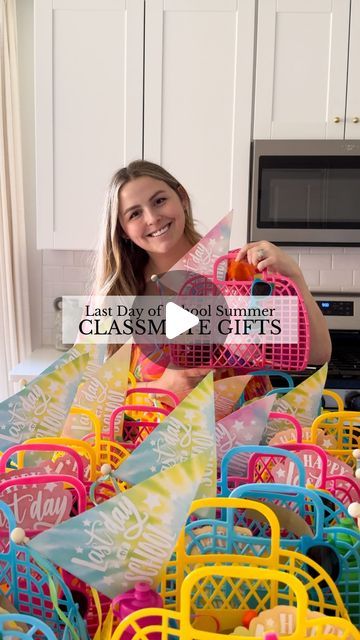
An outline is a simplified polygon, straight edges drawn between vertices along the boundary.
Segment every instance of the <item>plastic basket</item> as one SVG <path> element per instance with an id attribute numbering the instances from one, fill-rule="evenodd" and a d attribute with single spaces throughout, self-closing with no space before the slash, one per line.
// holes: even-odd
<path id="1" fill-rule="evenodd" d="M 240 486 L 233 492 L 232 496 L 261 500 L 285 507 L 291 512 L 295 512 L 302 516 L 313 532 L 313 537 L 303 536 L 299 538 L 283 531 L 281 533 L 280 544 L 281 548 L 290 548 L 308 556 L 312 548 L 311 557 L 317 558 L 319 563 L 325 566 L 329 561 L 327 568 L 339 590 L 345 605 L 354 624 L 360 625 L 360 532 L 346 528 L 339 522 L 330 526 L 325 526 L 325 509 L 323 499 L 327 495 L 307 488 L 282 485 L 265 485 L 261 487 L 256 484 Z M 325 595 L 328 588 L 325 584 L 323 590 Z M 268 531 L 263 531 L 263 535 L 269 535 Z"/>
<path id="2" fill-rule="evenodd" d="M 263 483 L 275 482 L 276 478 L 273 474 L 273 469 L 276 464 L 281 464 L 286 459 L 292 462 L 293 466 L 297 473 L 300 485 L 305 486 L 305 470 L 303 465 L 294 453 L 278 447 L 274 447 L 257 445 L 243 445 L 233 448 L 226 453 L 223 458 L 221 464 L 220 478 L 218 482 L 219 495 L 224 497 L 229 496 L 232 491 L 237 487 L 245 484 L 258 482 Z M 232 461 L 238 457 L 237 467 L 242 463 L 246 468 L 245 473 L 241 476 L 230 473 Z"/>
<path id="3" fill-rule="evenodd" d="M 270 413 L 269 417 L 280 418 L 292 422 L 295 429 L 296 442 L 285 442 L 274 447 L 237 446 L 228 451 L 221 462 L 221 475 L 218 485 L 220 495 L 226 496 L 237 486 L 246 483 L 263 482 L 279 482 L 281 472 L 284 478 L 283 483 L 304 486 L 310 483 L 314 486 L 329 491 L 347 506 L 353 502 L 360 501 L 360 484 L 355 478 L 342 474 L 340 468 L 338 474 L 328 475 L 328 451 L 313 443 L 301 442 L 302 431 L 301 426 L 293 416 L 279 413 Z M 278 465 L 283 463 L 286 456 L 285 450 L 292 451 L 296 454 L 308 452 L 314 459 L 313 468 L 317 472 L 312 474 L 312 469 L 304 466 L 301 460 L 292 459 L 291 479 L 287 480 L 287 475 L 284 470 L 279 469 Z M 284 458 L 280 461 L 280 454 L 276 452 L 277 447 L 282 450 Z"/>
<path id="4" fill-rule="evenodd" d="M 281 445 L 281 449 L 286 449 L 297 454 L 302 453 L 312 455 L 312 464 L 320 473 L 311 476 L 311 467 L 306 473 L 306 484 L 311 485 L 317 488 L 329 491 L 333 496 L 343 503 L 346 507 L 353 502 L 360 500 L 360 484 L 355 478 L 341 473 L 328 475 L 328 463 L 329 459 L 327 453 L 329 453 L 328 449 L 324 450 L 319 446 L 315 444 L 305 443 L 287 443 Z M 300 481 L 300 485 L 305 486 Z"/>
<path id="5" fill-rule="evenodd" d="M 62 460 L 63 456 L 69 454 L 74 462 L 72 474 L 83 484 L 87 495 L 87 508 L 92 508 L 93 504 L 89 497 L 90 488 L 93 483 L 101 473 L 97 466 L 95 448 L 89 443 L 83 441 L 70 438 L 57 438 L 38 438 L 30 439 L 6 451 L 0 459 L 1 468 L 4 470 L 10 456 L 16 456 L 18 468 L 23 468 L 25 464 L 25 460 L 26 452 L 53 452 L 52 461 L 57 463 L 56 472 L 68 467 L 62 464 Z M 114 492 L 111 484 L 107 483 L 102 483 L 97 490 L 97 495 L 104 499 L 112 496 Z M 120 490 L 123 484 L 119 484 Z"/>
<path id="6" fill-rule="evenodd" d="M 28 615 L 12 613 L 0 615 L 0 637 L 4 640 L 15 640 L 19 639 L 32 640 L 37 640 L 40 638 L 43 640 L 57 640 L 52 630 L 40 619 Z M 8 626 L 13 624 L 17 624 L 26 625 L 18 632 Z"/>
<path id="7" fill-rule="evenodd" d="M 160 585 L 160 592 L 167 608 L 179 611 L 181 587 L 184 578 L 199 565 L 246 565 L 256 567 L 266 567 L 283 571 L 297 576 L 305 586 L 311 607 L 322 613 L 327 612 L 342 617 L 348 617 L 345 607 L 335 583 L 315 561 L 292 549 L 283 549 L 280 545 L 280 526 L 276 516 L 269 506 L 251 499 L 229 497 L 198 500 L 192 504 L 191 513 L 196 515 L 203 508 L 216 510 L 217 517 L 209 518 L 198 518 L 190 522 L 180 534 L 174 555 L 166 567 Z M 243 527 L 248 528 L 253 536 L 244 535 Z M 298 544 L 295 540 L 293 548 Z"/>
<path id="8" fill-rule="evenodd" d="M 287 372 L 283 371 L 276 371 L 271 369 L 269 370 L 261 370 L 254 372 L 249 372 L 249 375 L 260 376 L 264 375 L 267 376 L 276 376 L 280 377 L 284 379 L 284 386 L 273 388 L 268 391 L 265 395 L 272 395 L 278 393 L 280 394 L 287 393 L 294 388 L 294 383 L 292 377 Z M 245 389 L 241 395 L 238 401 L 234 406 L 234 410 L 241 407 L 245 401 Z"/>
<path id="9" fill-rule="evenodd" d="M 117 418 L 123 414 L 124 418 L 118 436 L 121 441 L 122 446 L 129 451 L 133 450 L 156 428 L 163 417 L 169 415 L 171 408 L 149 406 L 145 404 L 125 404 L 116 408 L 112 413 L 110 417 L 110 432 L 107 434 L 110 439 L 115 439 L 115 426 Z M 128 415 L 135 414 L 139 419 L 129 421 Z M 153 388 L 152 392 L 162 393 L 161 390 Z"/>
<path id="10" fill-rule="evenodd" d="M 281 275 L 262 272 L 262 282 L 267 282 L 271 288 L 271 296 L 279 298 L 284 301 L 281 307 L 281 314 L 282 326 L 297 326 L 297 341 L 292 343 L 278 343 L 276 335 L 271 341 L 271 336 L 267 337 L 267 342 L 263 344 L 248 343 L 223 345 L 206 342 L 202 344 L 188 345 L 170 344 L 170 359 L 175 365 L 183 367 L 205 367 L 218 368 L 235 367 L 245 373 L 261 370 L 273 370 L 296 371 L 305 369 L 308 360 L 310 340 L 309 323 L 307 311 L 300 292 L 295 283 Z M 218 279 L 218 270 L 221 263 L 235 254 L 229 254 L 219 258 L 215 263 L 212 280 L 203 276 L 192 276 L 181 288 L 179 295 L 188 296 L 242 296 L 253 297 L 257 295 L 254 289 L 254 281 L 227 281 Z M 298 297 L 298 307 L 295 312 L 285 303 L 289 296 Z"/>
<path id="11" fill-rule="evenodd" d="M 328 453 L 337 457 L 345 462 L 352 467 L 356 467 L 356 462 L 351 452 L 360 447 L 360 413 L 355 411 L 334 411 L 323 413 L 315 419 L 312 425 L 310 439 L 312 443 L 316 443 L 317 433 L 319 428 L 325 433 L 332 437 L 335 441 L 335 447 L 327 449 Z"/>
<path id="12" fill-rule="evenodd" d="M 20 613 L 33 616 L 45 622 L 52 630 L 58 640 L 72 640 L 73 637 L 68 626 L 62 621 L 54 607 L 50 594 L 48 576 L 50 576 L 56 588 L 59 606 L 78 634 L 79 638 L 86 640 L 88 636 L 82 619 L 79 614 L 77 606 L 74 602 L 69 588 L 50 562 L 43 558 L 40 566 L 35 562 L 33 553 L 25 546 L 18 545 L 10 539 L 7 550 L 0 552 L 0 583 L 2 591 Z M 9 534 L 16 526 L 15 519 L 9 507 L 4 503 L 0 501 L 0 509 L 7 518 Z"/>
<path id="13" fill-rule="evenodd" d="M 131 614 L 121 623 L 112 636 L 112 640 L 120 640 L 125 629 L 132 628 L 134 632 L 133 640 L 212 640 L 228 637 L 229 630 L 233 629 L 241 624 L 242 617 L 246 610 L 255 609 L 258 614 L 279 605 L 297 607 L 291 625 L 289 619 L 276 621 L 271 630 L 277 631 L 276 622 L 279 626 L 279 636 L 285 640 L 303 640 L 310 636 L 318 639 L 327 640 L 338 638 L 345 640 L 359 640 L 360 634 L 349 621 L 336 617 L 324 616 L 307 613 L 311 605 L 308 599 L 308 594 L 303 584 L 296 577 L 274 569 L 234 565 L 230 566 L 203 567 L 197 568 L 186 577 L 181 586 L 181 607 L 178 613 L 154 608 L 141 610 Z M 265 637 L 267 629 L 257 622 L 256 635 L 246 636 L 258 640 Z M 150 616 L 158 620 L 157 624 L 145 625 Z M 214 619 L 217 623 L 216 631 L 212 627 Z M 241 638 L 241 635 L 233 635 L 232 638 Z"/>
<path id="14" fill-rule="evenodd" d="M 327 475 L 327 463 L 328 459 L 325 451 L 317 445 L 306 443 L 287 443 L 273 447 L 267 446 L 242 445 L 229 450 L 225 455 L 221 463 L 220 477 L 218 483 L 218 496 L 228 496 L 238 486 L 251 483 L 274 483 L 289 484 L 301 486 L 309 486 L 329 492 L 333 496 L 341 503 L 342 507 L 347 507 L 353 502 L 360 501 L 360 484 L 355 478 L 345 475 Z M 316 471 L 316 477 L 309 474 L 302 461 L 298 456 L 299 451 L 317 456 L 313 462 L 313 467 Z M 231 470 L 234 459 L 238 459 L 237 466 L 242 465 L 246 469 L 242 475 L 234 475 Z M 287 470 L 280 467 L 287 462 Z M 333 506 L 332 511 L 338 511 L 338 507 Z"/>
<path id="15" fill-rule="evenodd" d="M 146 417 L 148 422 L 158 422 L 159 418 L 159 414 L 156 412 L 156 408 L 167 406 L 168 408 L 168 413 L 176 407 L 179 402 L 179 400 L 175 393 L 167 390 L 163 390 L 156 387 L 143 387 L 140 385 L 133 388 L 129 388 L 127 392 L 125 401 L 126 409 L 126 416 L 130 417 L 133 420 L 143 420 L 144 416 L 142 411 L 133 410 L 133 405 L 147 405 L 147 410 Z M 154 413 L 152 414 L 150 407 L 154 407 Z M 161 403 L 158 399 L 159 395 L 161 398 Z M 134 385 L 136 384 L 136 380 L 134 378 Z M 124 436 L 125 434 L 125 427 L 124 429 Z"/>
<path id="16" fill-rule="evenodd" d="M 11 447 L 4 452 L 0 458 L 0 473 L 4 473 L 8 470 L 14 470 L 10 465 L 11 459 L 15 458 L 15 463 L 18 469 L 25 467 L 25 458 L 26 452 L 30 453 L 39 452 L 50 452 L 58 454 L 55 458 L 60 458 L 63 454 L 69 456 L 71 466 L 73 470 L 71 474 L 78 478 L 81 482 L 85 483 L 85 467 L 90 481 L 95 479 L 96 473 L 95 455 L 90 447 L 84 450 L 78 450 L 77 445 L 81 443 L 74 439 L 52 438 L 34 438 Z M 63 465 L 60 460 L 54 472 L 61 473 L 68 470 L 68 464 Z M 84 461 L 81 456 L 87 459 Z"/>
<path id="17" fill-rule="evenodd" d="M 84 480 L 84 470 L 79 452 L 73 450 L 67 445 L 62 444 L 62 439 L 51 438 L 50 441 L 42 442 L 37 441 L 25 443 L 12 448 L 19 450 L 12 453 L 18 453 L 18 460 L 22 467 L 24 455 L 29 451 L 33 452 L 54 451 L 58 450 L 62 453 L 68 453 L 69 448 L 76 465 L 76 477 L 59 474 L 38 476 L 21 477 L 16 479 L 1 482 L 1 490 L 5 491 L 11 487 L 29 484 L 34 485 L 38 484 L 40 489 L 42 484 L 62 482 L 73 495 L 74 503 L 71 515 L 77 515 L 93 504 L 89 499 L 88 493 L 92 482 Z M 63 578 L 70 590 L 76 602 L 80 602 L 85 608 L 85 615 L 87 626 L 91 636 L 96 632 L 99 622 L 98 613 L 91 589 L 85 583 L 66 571 L 62 571 Z M 89 444 L 76 440 L 66 439 L 74 444 L 81 452 L 85 451 L 91 461 L 89 474 L 92 478 L 96 474 L 95 453 Z M 103 595 L 99 595 L 100 615 L 105 616 L 110 605 L 110 600 Z M 0 539 L 3 550 L 7 549 L 9 542 L 9 530 L 0 530 Z M 4 468 L 12 452 L 9 448 L 0 460 L 0 465 Z M 26 534 L 29 538 L 33 537 L 41 531 L 27 529 Z M 108 490 L 107 483 L 99 487 L 101 497 Z M 110 486 L 110 497 L 113 493 L 113 488 Z M 58 458 L 59 464 L 62 459 Z M 19 511 L 20 519 L 22 513 Z M 60 441 L 54 443 L 54 440 Z"/>
<path id="18" fill-rule="evenodd" d="M 98 472 L 103 464 L 110 464 L 113 469 L 117 469 L 123 461 L 127 458 L 129 454 L 123 446 L 111 439 L 106 438 L 102 432 L 99 418 L 91 411 L 86 409 L 75 407 L 70 408 L 70 414 L 83 414 L 90 418 L 91 421 L 94 426 L 94 434 L 89 434 L 83 438 L 83 441 L 87 440 L 91 441 L 93 435 L 93 441 L 92 445 L 95 452 Z"/>
<path id="19" fill-rule="evenodd" d="M 333 399 L 336 405 L 335 409 L 333 410 L 340 411 L 344 411 L 344 402 L 341 396 L 337 393 L 331 389 L 324 389 L 323 392 L 323 397 L 328 397 Z M 330 411 L 327 408 L 326 412 Z M 326 411 L 322 411 L 323 414 Z"/>

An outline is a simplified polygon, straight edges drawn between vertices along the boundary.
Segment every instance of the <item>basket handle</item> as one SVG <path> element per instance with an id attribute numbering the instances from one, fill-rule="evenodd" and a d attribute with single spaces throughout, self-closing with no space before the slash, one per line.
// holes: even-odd
<path id="1" fill-rule="evenodd" d="M 76 464 L 77 468 L 77 478 L 82 482 L 84 482 L 84 470 L 80 454 L 69 446 L 50 443 L 48 444 L 33 442 L 35 443 L 21 443 L 12 447 L 11 447 L 4 452 L 0 459 L 0 473 L 4 473 L 6 470 L 6 462 L 14 455 L 20 453 L 41 451 L 48 452 L 55 452 L 68 453 L 72 457 Z M 22 468 L 23 460 L 21 458 L 21 464 L 20 468 Z M 20 464 L 19 460 L 17 464 Z"/>
<path id="2" fill-rule="evenodd" d="M 5 492 L 8 488 L 20 486 L 26 486 L 36 484 L 61 483 L 65 483 L 73 488 L 77 494 L 79 513 L 83 513 L 86 509 L 87 499 L 86 489 L 82 481 L 74 476 L 63 474 L 38 474 L 40 475 L 23 476 L 2 481 L 1 486 L 1 493 Z"/>
<path id="3" fill-rule="evenodd" d="M 268 419 L 276 419 L 291 422 L 295 430 L 296 436 L 296 443 L 302 443 L 302 427 L 300 423 L 294 415 L 281 412 L 275 412 L 271 411 L 268 416 Z"/>
<path id="4" fill-rule="evenodd" d="M 325 489 L 328 477 L 327 474 L 327 460 L 328 460 L 326 452 L 323 448 L 316 444 L 304 442 L 298 441 L 300 442 L 290 442 L 281 444 L 281 448 L 283 448 L 296 453 L 302 451 L 311 451 L 315 453 L 320 461 L 320 488 Z"/>
<path id="5" fill-rule="evenodd" d="M 124 413 L 128 411 L 139 411 L 151 413 L 157 413 L 165 416 L 169 415 L 169 411 L 161 407 L 155 407 L 148 405 L 137 405 L 122 405 L 116 408 L 112 413 L 110 417 L 109 432 L 106 434 L 109 439 L 114 440 L 115 434 L 115 421 L 117 417 L 120 413 Z"/>
<path id="6" fill-rule="evenodd" d="M 127 398 L 132 394 L 137 393 L 146 395 L 153 396 L 159 395 L 165 398 L 169 398 L 174 404 L 174 409 L 179 403 L 179 399 L 177 395 L 173 392 L 169 390 L 164 390 L 160 388 L 154 387 L 143 387 L 140 386 L 136 387 L 127 389 L 126 398 Z"/>

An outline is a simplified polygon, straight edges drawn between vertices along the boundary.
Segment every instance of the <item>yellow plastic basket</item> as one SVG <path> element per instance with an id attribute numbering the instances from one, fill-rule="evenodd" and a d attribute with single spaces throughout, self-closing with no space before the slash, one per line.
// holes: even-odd
<path id="1" fill-rule="evenodd" d="M 334 408 L 334 410 L 339 411 L 344 411 L 344 402 L 340 395 L 330 389 L 324 389 L 323 392 L 323 397 L 328 397 L 332 398 L 335 402 L 336 404 L 336 408 Z"/>
<path id="2" fill-rule="evenodd" d="M 226 638 L 243 638 L 243 635 L 228 635 L 232 630 L 241 625 L 244 613 L 250 609 L 255 609 L 258 615 L 267 610 L 280 606 L 284 606 L 284 615 L 272 618 L 268 613 L 265 620 L 261 617 L 251 622 L 249 639 L 260 640 L 270 631 L 278 633 L 282 640 L 304 640 L 309 637 L 325 640 L 360 640 L 360 634 L 349 621 L 331 616 L 321 616 L 309 611 L 308 594 L 305 587 L 297 577 L 284 572 L 262 567 L 234 565 L 230 566 L 209 566 L 197 568 L 186 577 L 181 586 L 181 608 L 179 612 L 173 612 L 163 609 L 144 609 L 133 613 L 120 623 L 112 636 L 112 640 L 121 640 L 125 631 L 134 633 L 132 640 L 200 640 L 212 640 Z M 287 606 L 296 607 L 291 616 L 285 614 Z M 216 632 L 213 628 L 216 621 Z"/>
<path id="3" fill-rule="evenodd" d="M 32 438 L 25 441 L 24 444 L 30 444 L 34 445 L 39 444 L 49 444 L 54 445 L 56 444 L 60 446 L 64 445 L 69 447 L 76 451 L 88 461 L 88 480 L 91 482 L 95 481 L 97 477 L 96 462 L 96 456 L 94 448 L 89 443 L 69 437 L 45 437 L 41 438 Z M 24 468 L 26 452 L 21 450 L 17 453 L 17 460 L 18 468 Z M 51 459 L 56 460 L 63 454 L 60 452 L 53 455 Z"/>
<path id="4" fill-rule="evenodd" d="M 348 619 L 347 611 L 335 583 L 321 566 L 308 557 L 296 551 L 280 548 L 280 525 L 273 511 L 265 503 L 239 498 L 209 498 L 192 502 L 190 514 L 202 514 L 204 509 L 213 511 L 214 517 L 198 519 L 195 524 L 199 531 L 190 548 L 189 537 L 183 528 L 180 534 L 176 548 L 172 558 L 166 566 L 161 579 L 160 592 L 167 609 L 179 611 L 181 606 L 181 589 L 185 577 L 198 567 L 208 565 L 218 565 L 264 567 L 294 575 L 301 581 L 307 593 L 307 598 L 311 608 L 320 612 Z M 252 517 L 251 527 L 254 532 L 254 536 L 236 535 L 235 521 L 237 527 L 246 527 Z M 260 521 L 265 522 L 266 538 L 256 535 Z M 221 518 L 215 518 L 215 513 L 221 513 Z M 201 527 L 205 525 L 207 529 L 202 534 Z M 254 515 L 254 510 L 259 514 L 257 519 Z M 208 542 L 205 550 L 203 540 Z"/>
<path id="5" fill-rule="evenodd" d="M 113 469 L 117 469 L 124 460 L 129 456 L 129 452 L 122 446 L 118 443 L 108 439 L 104 439 L 102 435 L 100 419 L 91 410 L 75 407 L 70 408 L 70 414 L 82 414 L 89 417 L 94 427 L 94 439 L 91 443 L 95 452 L 96 460 L 99 470 L 103 464 L 110 464 Z"/>
<path id="6" fill-rule="evenodd" d="M 354 468 L 356 464 L 352 451 L 360 447 L 360 413 L 356 411 L 332 411 L 323 413 L 315 419 L 312 425 L 310 433 L 310 442 L 316 443 L 318 429 L 320 429 L 334 441 L 334 447 L 325 449 L 327 453 L 335 456 Z"/>

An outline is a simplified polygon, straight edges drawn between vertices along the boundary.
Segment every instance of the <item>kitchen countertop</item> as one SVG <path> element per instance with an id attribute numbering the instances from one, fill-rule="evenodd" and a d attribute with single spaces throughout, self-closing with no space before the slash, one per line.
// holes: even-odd
<path id="1" fill-rule="evenodd" d="M 9 379 L 14 382 L 21 382 L 22 384 L 26 384 L 39 375 L 50 365 L 64 353 L 63 351 L 59 351 L 52 347 L 40 347 L 42 348 L 35 349 L 28 358 L 16 365 L 9 373 Z"/>

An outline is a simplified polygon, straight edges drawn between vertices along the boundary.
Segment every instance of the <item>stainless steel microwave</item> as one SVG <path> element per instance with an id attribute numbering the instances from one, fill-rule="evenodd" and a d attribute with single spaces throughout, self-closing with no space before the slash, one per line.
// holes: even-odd
<path id="1" fill-rule="evenodd" d="M 360 140 L 256 140 L 252 143 L 251 160 L 250 200 L 248 241 L 265 239 L 278 244 L 295 245 L 360 245 Z"/>

